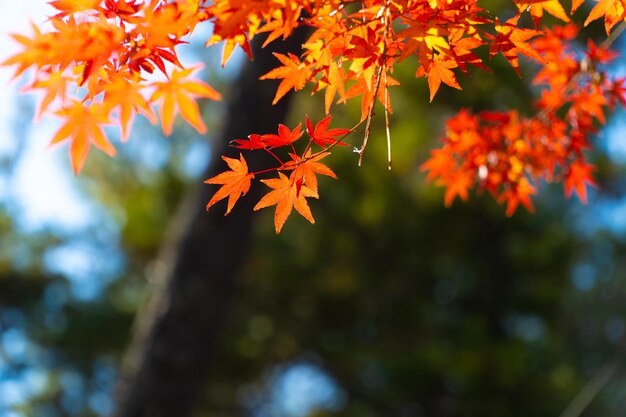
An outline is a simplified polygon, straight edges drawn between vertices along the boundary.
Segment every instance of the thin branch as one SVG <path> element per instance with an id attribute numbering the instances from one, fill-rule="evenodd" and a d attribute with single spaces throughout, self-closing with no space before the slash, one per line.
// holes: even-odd
<path id="1" fill-rule="evenodd" d="M 369 136 L 371 132 L 371 123 L 372 117 L 374 113 L 374 109 L 376 102 L 378 91 L 380 86 L 381 76 L 383 65 L 377 67 L 376 79 L 372 102 L 366 120 L 366 125 L 363 142 L 361 148 L 355 148 L 355 152 L 359 153 L 359 157 L 358 166 L 361 166 L 362 164 L 365 149 L 368 143 Z"/>
<path id="2" fill-rule="evenodd" d="M 364 120 L 358 123 L 354 126 L 347 132 L 343 135 L 337 138 L 332 144 L 325 148 L 319 151 L 314 153 L 308 157 L 303 157 L 310 148 L 312 141 L 310 141 L 307 147 L 303 153 L 301 160 L 296 162 L 289 166 L 289 168 L 285 168 L 285 163 L 277 157 L 274 153 L 270 152 L 267 148 L 263 148 L 274 156 L 281 164 L 281 165 L 277 167 L 268 168 L 250 173 L 255 176 L 263 174 L 269 172 L 287 170 L 285 169 L 291 170 L 296 168 L 300 165 L 321 155 L 325 153 L 330 153 L 330 150 L 336 146 L 346 137 L 351 134 L 361 126 L 364 122 Z"/>
<path id="3" fill-rule="evenodd" d="M 606 49 L 607 49 L 614 43 L 624 30 L 626 30 L 626 21 L 622 21 L 616 29 L 612 31 L 610 35 L 602 42 L 601 47 L 601 48 Z"/>
<path id="4" fill-rule="evenodd" d="M 385 100 L 384 107 L 386 131 L 387 143 L 387 150 L 388 170 L 392 170 L 392 147 L 390 131 L 388 110 L 389 100 L 389 96 L 387 80 L 387 74 L 385 71 L 384 75 L 385 81 L 384 79 L 385 85 Z"/>
<path id="5" fill-rule="evenodd" d="M 575 398 L 571 402 L 561 414 L 560 417 L 579 417 L 603 388 L 610 380 L 622 364 L 622 358 L 616 358 L 603 366 L 599 372 L 591 379 L 587 382 Z"/>
<path id="6" fill-rule="evenodd" d="M 376 79 L 371 105 L 368 113 L 364 138 L 361 148 L 355 148 L 355 152 L 359 153 L 359 157 L 358 166 L 361 166 L 363 161 L 365 148 L 366 148 L 371 131 L 371 121 L 378 96 L 383 70 L 384 68 L 385 76 L 385 110 L 386 120 L 388 123 L 387 105 L 388 99 L 386 67 L 386 63 L 388 46 L 387 42 L 388 38 L 390 22 L 390 10 L 388 0 L 385 4 L 384 22 L 383 41 L 383 49 L 380 59 L 381 57 L 382 64 L 377 66 Z M 390 133 L 387 129 L 388 135 L 388 154 L 390 153 Z M 390 165 L 390 156 L 388 155 Z"/>

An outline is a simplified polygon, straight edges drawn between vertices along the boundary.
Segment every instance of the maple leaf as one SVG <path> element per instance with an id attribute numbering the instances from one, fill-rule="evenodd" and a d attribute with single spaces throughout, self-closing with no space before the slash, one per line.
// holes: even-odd
<path id="1" fill-rule="evenodd" d="M 521 178 L 519 182 L 506 192 L 501 195 L 500 201 L 507 201 L 507 207 L 505 212 L 506 216 L 511 217 L 515 212 L 520 203 L 530 212 L 534 212 L 534 207 L 530 199 L 530 196 L 536 193 L 535 188 L 530 184 L 526 178 Z"/>
<path id="2" fill-rule="evenodd" d="M 621 54 L 617 52 L 602 46 L 597 46 L 592 39 L 588 39 L 586 55 L 590 61 L 595 63 L 602 64 L 608 64 Z"/>
<path id="3" fill-rule="evenodd" d="M 619 22 L 626 18 L 626 2 L 623 0 L 600 0 L 590 12 L 584 24 L 586 26 L 593 21 L 598 19 L 604 16 L 605 20 L 605 30 L 608 35 L 613 27 Z"/>
<path id="4" fill-rule="evenodd" d="M 438 177 L 445 178 L 449 175 L 450 171 L 455 169 L 457 165 L 455 158 L 451 155 L 450 151 L 446 146 L 442 149 L 430 150 L 431 156 L 425 163 L 420 166 L 420 172 L 428 171 L 427 177 L 427 181 L 431 181 Z"/>
<path id="5" fill-rule="evenodd" d="M 278 129 L 278 134 L 266 134 L 261 136 L 261 140 L 265 143 L 266 146 L 273 148 L 289 145 L 298 140 L 303 134 L 302 127 L 301 122 L 297 127 L 291 130 L 286 126 L 280 123 Z"/>
<path id="6" fill-rule="evenodd" d="M 374 97 L 374 92 L 375 88 L 372 88 L 373 81 L 363 78 L 359 78 L 356 84 L 353 84 L 345 93 L 345 97 L 338 102 L 343 104 L 348 99 L 357 96 L 361 96 L 361 121 L 366 120 L 371 108 L 375 103 L 375 98 L 384 106 L 386 105 L 386 108 L 389 113 L 393 113 L 389 98 L 389 92 L 387 87 L 400 85 L 398 81 L 387 75 L 386 78 L 386 85 L 381 84 L 378 89 L 377 96 Z"/>
<path id="7" fill-rule="evenodd" d="M 143 5 L 139 5 L 137 0 L 104 0 L 105 5 L 104 14 L 109 18 L 113 18 L 118 17 L 122 18 L 126 16 L 131 16 L 139 12 L 139 11 Z"/>
<path id="8" fill-rule="evenodd" d="M 610 104 L 603 92 L 598 86 L 593 86 L 589 92 L 581 92 L 578 98 L 570 110 L 575 112 L 583 116 L 590 115 L 598 119 L 602 124 L 606 124 L 606 119 L 604 115 L 604 107 Z"/>
<path id="9" fill-rule="evenodd" d="M 326 145 L 331 145 L 336 144 L 342 146 L 348 146 L 348 144 L 340 141 L 339 138 L 349 133 L 351 129 L 339 128 L 335 128 L 328 130 L 328 128 L 332 119 L 332 115 L 329 115 L 316 124 L 315 129 L 307 114 L 306 118 L 307 134 L 311 137 L 312 141 L 322 147 L 326 147 Z"/>
<path id="10" fill-rule="evenodd" d="M 293 175 L 289 177 L 278 171 L 279 178 L 260 180 L 265 184 L 273 189 L 260 200 L 254 208 L 254 211 L 271 206 L 276 205 L 276 209 L 274 219 L 276 233 L 279 234 L 285 222 L 289 216 L 293 208 L 311 223 L 315 222 L 305 197 L 315 197 L 315 193 L 305 185 L 302 184 L 303 180 L 294 180 Z"/>
<path id="11" fill-rule="evenodd" d="M 98 5 L 102 1 L 98 0 L 52 0 L 47 3 L 61 12 L 53 16 L 53 18 L 59 19 L 71 14 L 79 12 L 93 11 Z"/>
<path id="12" fill-rule="evenodd" d="M 143 16 L 131 17 L 127 17 L 130 21 L 136 25 L 136 31 L 140 33 L 148 49 L 157 48 L 171 48 L 181 42 L 178 40 L 189 32 L 194 23 L 194 16 L 187 14 L 181 12 L 178 3 L 170 3 L 164 2 L 156 7 L 153 6 L 161 2 L 153 1 L 149 7 L 145 7 L 143 11 Z"/>
<path id="13" fill-rule="evenodd" d="M 7 66 L 18 65 L 14 75 L 15 78 L 22 74 L 25 70 L 32 66 L 40 68 L 46 64 L 53 48 L 54 38 L 51 33 L 42 33 L 36 25 L 31 22 L 31 27 L 34 32 L 33 38 L 31 39 L 25 36 L 17 34 L 11 34 L 11 37 L 17 42 L 23 46 L 24 50 L 6 59 L 0 65 Z"/>
<path id="14" fill-rule="evenodd" d="M 467 65 L 468 63 L 484 70 L 490 74 L 491 70 L 483 64 L 481 60 L 472 50 L 486 43 L 481 39 L 476 37 L 465 37 L 460 39 L 452 44 L 454 56 L 454 59 L 458 65 L 459 69 L 467 75 Z"/>
<path id="15" fill-rule="evenodd" d="M 47 74 L 47 78 L 35 80 L 28 88 L 31 89 L 43 89 L 46 91 L 45 95 L 38 105 L 35 114 L 35 119 L 37 119 L 46 111 L 49 106 L 56 98 L 60 98 L 62 101 L 66 96 L 66 94 L 69 77 L 65 76 L 62 71 L 52 71 Z"/>
<path id="16" fill-rule="evenodd" d="M 303 134 L 301 122 L 297 127 L 292 130 L 280 123 L 278 129 L 278 134 L 267 134 L 263 135 L 253 134 L 249 135 L 247 139 L 238 139 L 231 141 L 236 144 L 234 145 L 236 148 L 249 150 L 260 149 L 270 149 L 290 145 L 299 139 Z"/>
<path id="17" fill-rule="evenodd" d="M 248 139 L 236 139 L 231 142 L 235 144 L 233 146 L 239 149 L 253 150 L 258 149 L 263 149 L 267 147 L 267 146 L 262 137 L 262 135 L 254 134 L 248 135 Z"/>
<path id="18" fill-rule="evenodd" d="M 221 63 L 221 66 L 224 67 L 228 61 L 234 50 L 236 46 L 240 46 L 249 58 L 252 59 L 252 52 L 249 41 L 248 36 L 244 33 L 239 33 L 226 38 L 218 34 L 214 34 L 205 44 L 205 47 L 207 47 L 223 41 L 224 41 Z"/>
<path id="19" fill-rule="evenodd" d="M 72 168 L 76 175 L 81 170 L 87 156 L 91 143 L 110 156 L 114 156 L 117 152 L 107 139 L 102 129 L 102 125 L 108 123 L 108 115 L 105 107 L 101 104 L 92 104 L 88 106 L 78 101 L 72 101 L 72 104 L 56 112 L 56 114 L 65 118 L 66 120 L 56 133 L 51 141 L 51 145 L 62 142 L 69 139 L 71 143 L 69 150 Z"/>
<path id="20" fill-rule="evenodd" d="M 517 73 L 519 77 L 520 75 L 518 54 L 521 53 L 542 63 L 545 61 L 539 54 L 527 41 L 541 34 L 539 31 L 530 29 L 518 28 L 517 23 L 519 19 L 519 15 L 507 20 L 504 24 L 497 23 L 495 27 L 497 34 L 496 36 L 486 34 L 492 41 L 490 48 L 490 57 L 494 56 L 499 52 L 501 52 Z"/>
<path id="21" fill-rule="evenodd" d="M 54 39 L 50 49 L 50 56 L 46 62 L 51 65 L 58 64 L 61 69 L 74 65 L 83 65 L 83 71 L 81 85 L 93 74 L 97 74 L 102 67 L 118 52 L 122 49 L 121 43 L 125 36 L 124 30 L 117 25 L 108 21 L 102 15 L 95 21 L 76 19 L 73 15 L 64 20 L 52 18 L 51 23 L 58 32 L 52 32 Z"/>
<path id="22" fill-rule="evenodd" d="M 274 20 L 267 22 L 259 31 L 259 33 L 270 32 L 262 45 L 264 47 L 279 37 L 282 36 L 284 40 L 288 38 L 293 31 L 298 25 L 298 21 L 303 7 L 295 2 L 286 2 L 285 6 L 280 13 L 273 17 Z"/>
<path id="23" fill-rule="evenodd" d="M 276 104 L 287 92 L 293 88 L 296 91 L 302 89 L 311 76 L 312 72 L 306 63 L 300 61 L 298 57 L 290 53 L 287 56 L 279 53 L 273 53 L 273 55 L 284 65 L 274 69 L 259 78 L 262 80 L 269 79 L 282 79 L 279 85 L 274 99 L 272 104 Z"/>
<path id="24" fill-rule="evenodd" d="M 571 11 L 570 13 L 572 14 L 583 4 L 585 0 L 572 0 Z"/>
<path id="25" fill-rule="evenodd" d="M 229 214 L 241 195 L 245 195 L 249 190 L 254 174 L 248 172 L 248 167 L 243 155 L 240 154 L 239 160 L 222 156 L 222 158 L 227 164 L 231 170 L 224 172 L 204 181 L 204 183 L 213 184 L 220 184 L 222 185 L 209 201 L 206 207 L 207 210 L 216 203 L 224 198 L 228 197 L 227 209 L 225 215 Z"/>
<path id="26" fill-rule="evenodd" d="M 287 162 L 282 168 L 286 170 L 295 169 L 293 174 L 296 181 L 302 179 L 304 184 L 310 189 L 313 194 L 312 196 L 319 199 L 318 189 L 317 174 L 328 176 L 337 180 L 336 174 L 326 165 L 318 161 L 331 154 L 328 152 L 321 152 L 312 157 L 311 149 L 308 149 L 303 158 L 295 154 L 290 154 L 292 161 Z"/>
<path id="27" fill-rule="evenodd" d="M 430 93 L 430 101 L 432 101 L 441 84 L 442 80 L 448 86 L 461 90 L 461 86 L 459 85 L 455 75 L 451 69 L 458 67 L 457 63 L 441 54 L 439 54 L 430 64 L 428 72 L 428 82 Z"/>
<path id="28" fill-rule="evenodd" d="M 328 67 L 328 74 L 326 78 L 327 83 L 325 89 L 325 94 L 324 98 L 325 106 L 325 113 L 329 114 L 332 103 L 336 94 L 339 93 L 340 99 L 345 99 L 345 78 L 346 76 L 344 70 L 336 62 L 331 62 Z"/>
<path id="29" fill-rule="evenodd" d="M 592 174 L 594 167 L 580 160 L 576 161 L 570 165 L 565 180 L 565 191 L 566 197 L 570 197 L 574 191 L 583 203 L 587 203 L 587 194 L 586 185 L 588 184 L 592 186 L 596 185 L 593 179 Z"/>
<path id="30" fill-rule="evenodd" d="M 527 9 L 533 18 L 537 27 L 544 13 L 544 11 L 565 22 L 569 22 L 570 20 L 559 0 L 520 0 L 516 2 L 520 11 Z"/>
<path id="31" fill-rule="evenodd" d="M 446 189 L 444 197 L 444 205 L 449 208 L 457 195 L 464 201 L 467 201 L 468 197 L 468 189 L 472 186 L 474 182 L 472 178 L 467 172 L 459 171 L 448 177 L 445 182 Z"/>
<path id="32" fill-rule="evenodd" d="M 128 80 L 122 76 L 116 76 L 105 88 L 104 103 L 112 109 L 118 106 L 119 110 L 119 117 L 122 142 L 127 139 L 129 131 L 129 126 L 132 120 L 134 114 L 139 112 L 145 116 L 152 124 L 156 124 L 156 115 L 144 97 L 141 93 L 143 86 L 137 82 L 138 75 Z"/>
<path id="33" fill-rule="evenodd" d="M 215 100 L 221 100 L 221 95 L 207 84 L 200 81 L 182 81 L 199 68 L 190 68 L 185 70 L 174 70 L 171 75 L 169 80 L 164 82 L 156 82 L 151 85 L 156 88 L 149 101 L 152 102 L 162 99 L 160 110 L 160 115 L 164 133 L 169 136 L 172 132 L 174 119 L 177 111 L 192 126 L 201 134 L 206 133 L 206 126 L 202 120 L 197 103 L 193 98 L 200 97 Z"/>
<path id="34" fill-rule="evenodd" d="M 613 106 L 617 103 L 621 103 L 624 106 L 626 106 L 626 86 L 624 85 L 626 81 L 626 76 L 621 78 L 617 79 L 612 82 L 609 90 L 610 96 L 610 105 Z"/>

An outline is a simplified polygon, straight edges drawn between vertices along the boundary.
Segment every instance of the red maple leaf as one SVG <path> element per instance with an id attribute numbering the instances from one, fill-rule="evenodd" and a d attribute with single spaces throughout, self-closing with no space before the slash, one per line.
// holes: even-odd
<path id="1" fill-rule="evenodd" d="M 343 146 L 347 146 L 349 145 L 341 141 L 338 139 L 350 132 L 350 129 L 340 128 L 334 128 L 329 130 L 328 128 L 332 119 L 332 115 L 328 115 L 313 127 L 312 123 L 307 114 L 306 118 L 307 134 L 311 137 L 312 141 L 320 146 L 324 147 L 335 144 Z"/>
<path id="2" fill-rule="evenodd" d="M 586 185 L 596 186 L 592 176 L 594 168 L 592 165 L 588 164 L 581 160 L 578 160 L 572 164 L 571 164 L 565 178 L 565 193 L 567 197 L 571 196 L 574 191 L 583 203 L 587 203 L 587 196 Z"/>

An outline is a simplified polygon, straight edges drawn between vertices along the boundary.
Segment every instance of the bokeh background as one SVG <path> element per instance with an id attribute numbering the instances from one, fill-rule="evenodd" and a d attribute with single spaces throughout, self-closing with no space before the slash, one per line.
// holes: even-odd
<path id="1" fill-rule="evenodd" d="M 419 168 L 441 135 L 445 119 L 463 106 L 477 110 L 516 107 L 530 113 L 532 65 L 526 61 L 521 81 L 500 56 L 493 60 L 494 75 L 476 71 L 460 78 L 463 92 L 443 88 L 429 105 L 426 81 L 414 79 L 414 62 L 397 69 L 401 86 L 392 91 L 395 112 L 391 125 L 394 148 L 394 169 L 387 172 L 383 117 L 377 117 L 363 168 L 356 166 L 356 155 L 339 149 L 327 160 L 341 179 L 321 179 L 321 199 L 312 203 L 316 225 L 292 215 L 280 236 L 274 234 L 272 210 L 244 214 L 241 206 L 235 216 L 252 216 L 252 231 L 237 247 L 242 259 L 237 265 L 213 349 L 206 352 L 206 385 L 193 409 L 196 416 L 306 417 L 311 416 L 491 417 L 626 416 L 626 376 L 624 372 L 626 293 L 626 113 L 617 111 L 595 140 L 590 158 L 596 163 L 598 187 L 590 190 L 589 204 L 564 199 L 561 185 L 542 185 L 535 215 L 520 211 L 511 218 L 488 196 L 473 196 L 470 201 L 443 208 L 442 190 L 428 184 Z M 172 244 L 169 230 L 180 228 L 179 206 L 190 193 L 201 193 L 206 202 L 215 188 L 200 185 L 205 167 L 220 147 L 218 133 L 202 137 L 180 122 L 172 138 L 165 138 L 157 128 L 138 118 L 130 141 L 119 147 L 120 155 L 112 160 L 93 150 L 80 177 L 72 176 L 65 146 L 48 149 L 48 141 L 57 124 L 53 117 L 32 123 L 37 97 L 18 94 L 28 80 L 10 81 L 12 70 L 0 67 L 0 413 L 7 417 L 44 416 L 109 416 L 116 408 L 116 393 L 125 368 L 137 368 L 128 352 L 142 316 L 151 315 L 150 304 L 163 285 L 152 277 L 168 267 L 160 255 L 161 248 Z M 29 31 L 29 21 L 43 26 L 49 10 L 42 0 L 0 1 L 1 58 L 14 53 L 16 46 L 5 34 Z M 205 62 L 204 76 L 228 96 L 245 60 L 237 55 L 223 72 L 219 67 L 219 50 L 203 50 L 202 35 L 184 50 L 183 63 Z M 304 93 L 292 98 L 287 124 L 296 125 L 307 114 L 321 118 L 322 98 Z M 203 112 L 210 132 L 217 132 L 229 110 L 224 104 L 204 103 Z M 358 103 L 336 107 L 333 125 L 352 126 L 359 117 Z M 490 1 L 506 17 L 509 1 Z M 585 36 L 602 37 L 601 24 L 590 27 Z M 617 75 L 626 73 L 622 58 L 610 71 Z"/>

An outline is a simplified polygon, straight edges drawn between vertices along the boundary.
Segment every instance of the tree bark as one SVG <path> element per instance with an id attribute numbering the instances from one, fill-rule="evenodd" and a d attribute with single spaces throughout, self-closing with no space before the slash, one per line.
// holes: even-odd
<path id="1" fill-rule="evenodd" d="M 193 188 L 173 222 L 171 232 L 152 271 L 150 279 L 156 286 L 156 293 L 149 306 L 137 319 L 134 337 L 123 365 L 118 392 L 117 417 L 189 417 L 205 384 L 205 377 L 209 368 L 229 306 L 235 276 L 244 258 L 250 237 L 252 208 L 258 199 L 253 186 L 249 195 L 241 199 L 238 205 L 228 217 L 223 216 L 224 207 L 218 206 L 206 212 L 204 208 L 212 190 L 205 186 Z M 276 130 L 278 124 L 285 119 L 288 107 L 289 97 L 285 97 L 275 106 L 271 105 L 277 86 L 276 82 L 258 81 L 258 77 L 275 67 L 277 62 L 268 49 L 260 49 L 261 38 L 253 42 L 254 60 L 245 64 L 233 87 L 231 96 L 228 102 L 225 123 L 204 178 L 208 178 L 224 170 L 224 165 L 218 157 L 223 154 L 239 155 L 227 146 L 230 140 L 247 137 L 249 133 L 268 133 Z M 277 48 L 284 52 L 299 53 L 303 37 L 303 33 L 296 33 L 285 42 L 277 42 Z M 253 152 L 246 155 L 249 165 L 258 165 L 262 152 Z"/>

